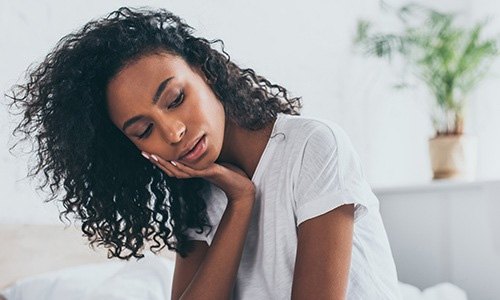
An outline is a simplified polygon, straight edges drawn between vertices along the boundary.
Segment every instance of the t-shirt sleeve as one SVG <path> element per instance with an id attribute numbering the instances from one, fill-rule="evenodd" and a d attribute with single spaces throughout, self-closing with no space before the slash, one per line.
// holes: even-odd
<path id="1" fill-rule="evenodd" d="M 302 154 L 302 158 L 299 164 L 299 170 L 294 187 L 296 218 L 297 227 L 304 221 L 326 213 L 344 204 L 354 204 L 355 209 L 354 216 L 355 223 L 368 213 L 368 209 L 376 199 L 365 179 L 360 160 L 347 135 L 338 125 L 320 122 L 311 132 L 305 142 Z"/>

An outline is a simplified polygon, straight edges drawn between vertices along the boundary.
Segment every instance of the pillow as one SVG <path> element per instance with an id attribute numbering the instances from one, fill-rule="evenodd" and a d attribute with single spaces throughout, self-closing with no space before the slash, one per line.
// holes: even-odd
<path id="1" fill-rule="evenodd" d="M 161 300 L 170 299 L 170 294 L 174 265 L 173 261 L 157 256 L 147 251 L 144 258 L 137 261 L 117 261 L 73 267 L 29 277 L 18 281 L 0 293 L 8 300 L 68 300 L 77 299 L 108 300 L 121 299 L 126 300 L 130 299 Z"/>
<path id="2" fill-rule="evenodd" d="M 434 286 L 427 288 L 422 291 L 416 287 L 399 281 L 399 284 L 403 300 L 467 300 L 466 294 L 463 290 L 456 286 L 448 282 L 440 283 Z"/>

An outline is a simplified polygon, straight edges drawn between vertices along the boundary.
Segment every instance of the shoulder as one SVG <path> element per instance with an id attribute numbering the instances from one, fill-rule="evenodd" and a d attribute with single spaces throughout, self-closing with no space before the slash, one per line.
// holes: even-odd
<path id="1" fill-rule="evenodd" d="M 286 116 L 283 122 L 283 129 L 290 138 L 288 145 L 295 149 L 301 157 L 299 164 L 300 166 L 306 160 L 327 160 L 333 156 L 337 156 L 341 159 L 356 155 L 350 139 L 345 131 L 340 125 L 333 121 L 324 119 L 300 116 Z"/>
<path id="2" fill-rule="evenodd" d="M 289 122 L 298 124 L 291 126 L 299 132 L 291 134 L 297 138 L 293 140 L 297 155 L 294 162 L 293 173 L 295 178 L 317 178 L 319 174 L 336 178 L 338 186 L 347 186 L 351 182 L 359 182 L 363 180 L 364 176 L 364 172 L 361 160 L 348 135 L 344 129 L 334 121 L 317 118 L 298 117 L 291 117 L 298 121 Z"/>
<path id="3" fill-rule="evenodd" d="M 300 141 L 303 146 L 320 142 L 325 146 L 333 146 L 340 143 L 343 144 L 348 137 L 344 129 L 340 125 L 333 121 L 326 119 L 302 116 L 284 115 L 283 125 L 288 134 L 292 135 L 294 140 Z"/>
<path id="4" fill-rule="evenodd" d="M 328 120 L 318 119 L 310 119 L 302 125 L 301 131 L 304 137 L 302 141 L 301 155 L 295 162 L 292 179 L 293 192 L 297 218 L 297 224 L 331 210 L 341 205 L 351 203 L 356 203 L 355 220 L 367 212 L 368 203 L 373 202 L 369 187 L 365 179 L 363 169 L 358 155 L 345 131 L 336 123 Z"/>
<path id="5" fill-rule="evenodd" d="M 315 141 L 319 140 L 324 142 L 325 145 L 339 147 L 344 147 L 351 144 L 350 140 L 345 130 L 337 123 L 333 121 L 324 119 L 313 119 L 310 124 L 311 128 L 311 134 L 309 140 L 311 141 Z"/>

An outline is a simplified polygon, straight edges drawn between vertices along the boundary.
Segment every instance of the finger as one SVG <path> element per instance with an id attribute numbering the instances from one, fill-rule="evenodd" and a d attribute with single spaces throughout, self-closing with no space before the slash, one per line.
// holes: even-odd
<path id="1" fill-rule="evenodd" d="M 153 161 L 153 164 L 159 168 L 169 176 L 171 177 L 175 177 L 181 179 L 190 177 L 188 176 L 190 175 L 181 172 L 178 170 L 172 170 L 170 169 L 166 166 L 159 163 L 160 162 Z"/>
<path id="2" fill-rule="evenodd" d="M 141 152 L 142 155 L 149 161 L 154 165 L 159 168 L 170 177 L 176 177 L 174 173 L 163 165 L 160 161 L 160 159 L 158 156 L 149 154 L 145 152 Z"/>
<path id="3" fill-rule="evenodd" d="M 166 168 L 151 156 L 150 155 L 147 159 L 155 166 L 161 170 L 165 173 L 170 177 L 175 177 L 173 172 Z"/>
<path id="4" fill-rule="evenodd" d="M 151 158 L 154 164 L 158 166 L 164 171 L 168 174 L 167 171 L 171 173 L 173 177 L 182 178 L 186 178 L 193 177 L 188 173 L 179 169 L 169 162 L 160 157 L 156 155 L 152 155 Z"/>
<path id="5" fill-rule="evenodd" d="M 165 173 L 170 177 L 176 177 L 174 173 L 162 166 L 155 161 L 153 161 L 153 164 Z"/>
<path id="6" fill-rule="evenodd" d="M 180 162 L 176 161 L 171 161 L 173 162 L 170 162 L 175 168 L 184 173 L 188 174 L 192 177 L 201 177 L 202 174 L 203 173 L 198 170 L 192 168 Z"/>
<path id="7" fill-rule="evenodd" d="M 204 178 L 209 177 L 215 175 L 219 171 L 222 166 L 221 166 L 217 164 L 213 163 L 206 167 L 202 169 L 195 169 L 183 163 L 177 161 L 173 161 L 172 164 L 174 164 L 179 170 L 184 172 L 188 174 L 192 177 L 200 177 Z"/>

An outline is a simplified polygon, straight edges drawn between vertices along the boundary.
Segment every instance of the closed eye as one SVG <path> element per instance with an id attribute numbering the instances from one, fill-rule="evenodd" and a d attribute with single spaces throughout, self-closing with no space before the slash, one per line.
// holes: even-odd
<path id="1" fill-rule="evenodd" d="M 142 134 L 138 136 L 139 139 L 143 139 L 143 138 L 147 136 L 145 135 L 149 135 L 149 132 L 152 127 L 153 124 L 151 122 L 146 129 Z"/>
<path id="2" fill-rule="evenodd" d="M 185 92 L 181 91 L 180 92 L 176 99 L 170 104 L 168 108 L 175 108 L 179 106 L 183 103 L 184 99 L 184 93 Z M 150 132 L 152 129 L 153 124 L 151 123 L 150 123 L 144 132 L 138 136 L 139 139 L 143 139 L 149 136 Z"/>
<path id="3" fill-rule="evenodd" d="M 184 95 L 183 91 L 180 91 L 179 95 L 177 97 L 171 104 L 169 107 L 170 108 L 174 108 L 178 106 L 182 103 L 184 99 Z"/>

